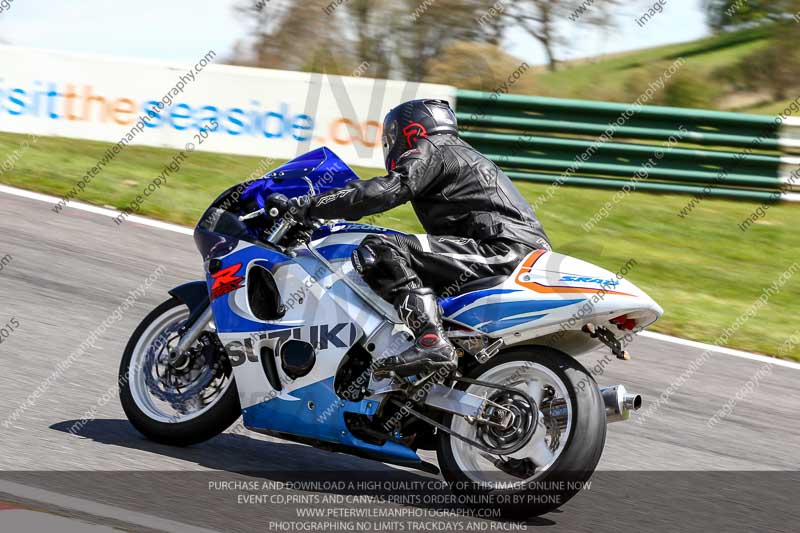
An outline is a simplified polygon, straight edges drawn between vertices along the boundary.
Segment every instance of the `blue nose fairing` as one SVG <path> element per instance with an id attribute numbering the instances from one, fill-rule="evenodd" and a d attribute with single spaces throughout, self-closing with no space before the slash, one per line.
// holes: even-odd
<path id="1" fill-rule="evenodd" d="M 310 194 L 309 182 L 302 178 L 307 178 L 314 187 L 314 194 L 321 194 L 333 189 L 342 187 L 351 181 L 359 179 L 357 175 L 332 151 L 323 147 L 298 157 L 271 171 L 262 178 L 249 185 L 241 194 L 242 202 L 251 205 L 257 205 L 259 209 L 264 207 L 264 203 L 271 193 L 279 193 L 291 198 Z"/>

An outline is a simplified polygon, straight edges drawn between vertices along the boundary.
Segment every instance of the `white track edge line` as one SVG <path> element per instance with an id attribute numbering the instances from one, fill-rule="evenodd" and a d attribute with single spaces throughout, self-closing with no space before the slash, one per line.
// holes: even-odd
<path id="1" fill-rule="evenodd" d="M 663 341 L 706 350 L 711 350 L 724 354 L 757 361 L 769 362 L 775 365 L 800 370 L 800 363 L 797 363 L 767 356 L 689 340 L 658 333 L 645 331 L 639 335 Z M 126 220 L 142 225 L 192 236 L 193 231 L 189 228 L 134 215 L 130 215 Z M 49 203 L 56 204 L 62 200 L 52 196 L 0 184 L 0 192 Z M 103 208 L 79 202 L 69 202 L 65 208 L 72 208 L 113 218 L 119 216 L 120 212 L 111 209 Z"/>
<path id="2" fill-rule="evenodd" d="M 189 525 L 143 513 L 58 493 L 39 488 L 8 481 L 0 480 L 0 491 L 7 494 L 34 501 L 81 512 L 98 517 L 109 518 L 130 524 L 156 530 L 193 533 L 219 533 L 216 531 Z"/>
<path id="3" fill-rule="evenodd" d="M 142 225 L 188 235 L 193 235 L 193 230 L 187 227 L 160 221 L 136 215 L 129 215 L 123 223 L 131 222 Z M 0 184 L 0 192 L 35 200 L 48 203 L 55 205 L 63 200 L 60 198 Z M 71 208 L 100 215 L 114 219 L 118 217 L 122 213 L 116 210 L 96 206 L 80 202 L 69 201 L 63 209 Z"/>
<path id="4" fill-rule="evenodd" d="M 800 363 L 790 361 L 773 357 L 710 344 L 684 339 L 655 332 L 646 331 L 639 333 L 639 335 L 657 340 L 681 345 L 703 350 L 711 350 L 726 355 L 767 363 L 773 365 L 800 370 Z"/>

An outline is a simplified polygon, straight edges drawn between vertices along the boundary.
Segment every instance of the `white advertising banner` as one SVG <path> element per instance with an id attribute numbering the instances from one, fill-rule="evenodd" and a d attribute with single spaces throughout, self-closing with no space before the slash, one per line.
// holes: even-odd
<path id="1" fill-rule="evenodd" d="M 216 54 L 212 51 L 192 64 L 181 65 L 0 46 L 0 131 L 87 139 L 183 149 L 191 143 L 190 149 L 265 157 L 290 158 L 320 146 L 328 146 L 348 163 L 382 168 L 381 128 L 383 116 L 392 106 L 413 98 L 443 98 L 455 105 L 455 88 L 449 86 L 239 67 L 214 64 Z"/>

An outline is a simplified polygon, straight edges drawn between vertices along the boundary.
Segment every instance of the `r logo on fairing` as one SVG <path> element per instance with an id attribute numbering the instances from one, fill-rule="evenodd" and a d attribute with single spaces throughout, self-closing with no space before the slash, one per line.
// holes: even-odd
<path id="1" fill-rule="evenodd" d="M 238 289 L 242 286 L 243 277 L 237 274 L 242 267 L 242 263 L 238 263 L 229 267 L 219 270 L 211 275 L 214 280 L 211 292 L 210 299 L 213 300 L 223 295 Z"/>

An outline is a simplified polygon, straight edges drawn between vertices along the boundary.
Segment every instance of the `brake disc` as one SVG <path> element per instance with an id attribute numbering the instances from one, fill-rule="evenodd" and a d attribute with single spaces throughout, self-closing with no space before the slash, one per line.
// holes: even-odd
<path id="1" fill-rule="evenodd" d="M 199 348 L 192 347 L 188 360 L 176 367 L 172 366 L 173 363 L 164 357 L 171 336 L 180 330 L 182 322 L 171 326 L 163 331 L 148 349 L 142 369 L 145 374 L 145 382 L 153 396 L 160 400 L 168 403 L 179 412 L 185 412 L 187 404 L 199 398 L 199 396 L 218 375 L 218 368 L 214 368 L 212 361 L 218 362 L 214 352 L 219 348 L 207 332 L 202 334 L 199 340 L 200 344 Z M 165 373 L 153 372 L 159 365 L 165 368 Z M 191 377 L 193 372 L 200 372 L 193 378 Z"/>

